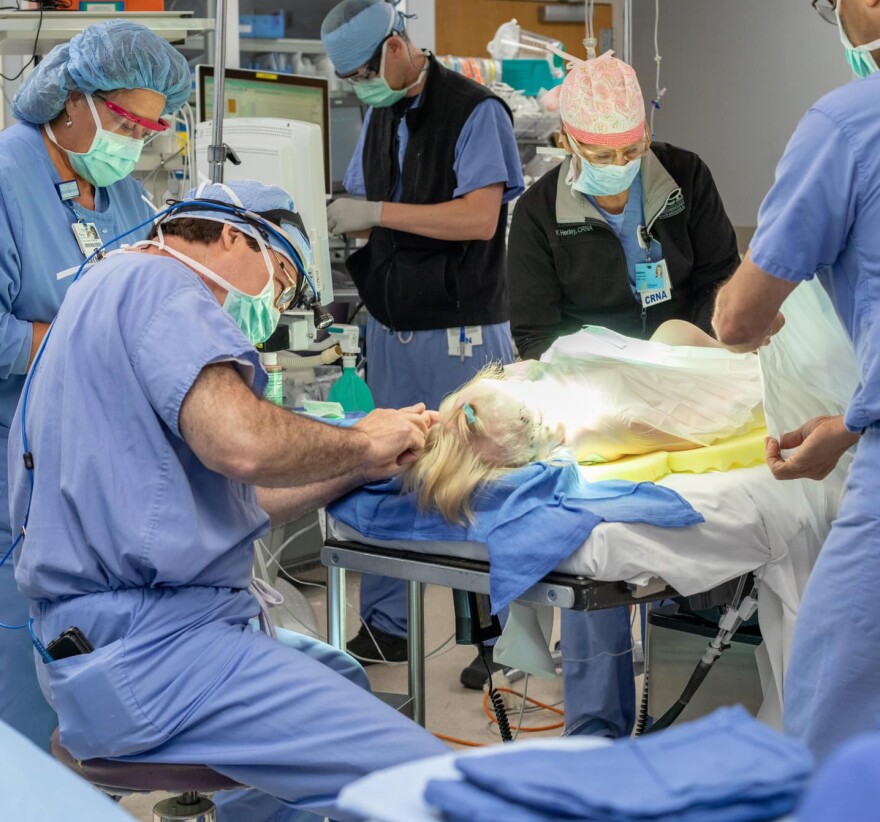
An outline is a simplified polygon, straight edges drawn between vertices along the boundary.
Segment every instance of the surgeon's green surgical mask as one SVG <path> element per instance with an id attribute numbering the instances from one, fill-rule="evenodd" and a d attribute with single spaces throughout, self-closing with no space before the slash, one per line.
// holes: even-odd
<path id="1" fill-rule="evenodd" d="M 230 289 L 222 307 L 233 319 L 251 343 L 255 345 L 266 341 L 274 332 L 280 320 L 280 312 L 275 305 L 275 292 L 274 277 L 270 271 L 269 279 L 263 290 L 255 297 L 236 290 Z"/>
<path id="2" fill-rule="evenodd" d="M 356 96 L 366 105 L 377 108 L 389 107 L 402 100 L 411 89 L 418 85 L 427 67 L 421 70 L 415 82 L 404 88 L 399 90 L 392 89 L 384 77 L 387 46 L 387 40 L 383 47 L 379 73 L 375 78 L 356 81 L 353 85 Z"/>
<path id="3" fill-rule="evenodd" d="M 87 152 L 80 153 L 65 149 L 73 169 L 79 176 L 98 187 L 107 187 L 129 176 L 140 158 L 144 145 L 144 141 L 121 135 L 103 128 L 91 95 L 85 96 L 96 125 L 96 132 L 91 146 Z M 46 130 L 51 140 L 58 145 L 51 127 L 47 123 Z"/>
<path id="4" fill-rule="evenodd" d="M 864 78 L 880 70 L 871 52 L 880 48 L 880 39 L 863 45 L 854 46 L 844 30 L 840 16 L 840 0 L 839 0 L 836 7 L 837 22 L 841 41 L 845 49 L 847 62 L 857 77 Z"/>

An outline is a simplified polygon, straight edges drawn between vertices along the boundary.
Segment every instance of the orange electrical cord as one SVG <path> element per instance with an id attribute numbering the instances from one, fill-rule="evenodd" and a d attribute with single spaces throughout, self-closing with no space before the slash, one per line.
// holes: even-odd
<path id="1" fill-rule="evenodd" d="M 470 747 L 483 747 L 488 746 L 488 743 L 480 743 L 464 740 L 449 736 L 434 731 L 433 735 L 437 738 L 452 743 Z"/>
<path id="2" fill-rule="evenodd" d="M 441 740 L 469 747 L 485 747 L 492 743 L 479 743 L 434 732 L 433 735 Z M 517 730 L 522 733 L 537 732 L 559 729 L 564 726 L 564 722 L 554 724 L 534 727 L 518 727 L 511 724 L 511 730 Z M 526 701 L 536 706 L 564 717 L 564 711 L 560 709 L 542 702 L 531 697 L 526 697 Z M 488 705 L 488 691 L 483 697 L 483 709 L 490 721 L 497 725 L 497 718 L 490 711 Z M 507 688 L 497 688 L 496 691 L 510 694 L 522 698 L 524 694 Z"/>
<path id="3" fill-rule="evenodd" d="M 564 727 L 564 721 L 550 725 L 529 727 L 511 725 L 511 729 L 522 733 L 539 732 L 553 730 Z M 545 710 L 548 710 L 563 717 L 565 712 L 553 706 L 548 705 L 530 697 L 525 697 L 526 701 L 535 705 Z M 498 724 L 498 720 L 488 706 L 489 697 L 488 692 L 484 694 L 483 703 L 484 712 L 492 723 Z M 496 691 L 512 694 L 521 698 L 524 696 L 520 693 L 506 688 L 497 688 Z"/>

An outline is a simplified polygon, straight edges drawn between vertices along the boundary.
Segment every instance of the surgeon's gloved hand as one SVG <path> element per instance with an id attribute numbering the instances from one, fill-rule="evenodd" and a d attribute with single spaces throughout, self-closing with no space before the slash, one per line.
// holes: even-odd
<path id="1" fill-rule="evenodd" d="M 834 469 L 844 452 L 858 441 L 860 435 L 851 432 L 845 427 L 842 416 L 821 416 L 810 420 L 795 431 L 784 434 L 779 441 L 769 437 L 765 442 L 767 463 L 774 477 L 781 480 L 806 478 L 816 480 L 824 479 Z M 782 449 L 797 449 L 794 453 L 783 458 Z"/>
<path id="2" fill-rule="evenodd" d="M 327 208 L 328 231 L 332 234 L 340 235 L 366 231 L 381 225 L 382 209 L 382 203 L 378 202 L 352 198 L 341 198 L 332 202 Z"/>
<path id="3" fill-rule="evenodd" d="M 428 411 L 422 403 L 398 410 L 377 409 L 355 425 L 354 429 L 362 431 L 370 437 L 369 451 L 360 469 L 364 483 L 387 478 L 396 474 L 406 465 L 414 461 L 424 448 L 428 431 L 435 420 L 435 412 Z"/>

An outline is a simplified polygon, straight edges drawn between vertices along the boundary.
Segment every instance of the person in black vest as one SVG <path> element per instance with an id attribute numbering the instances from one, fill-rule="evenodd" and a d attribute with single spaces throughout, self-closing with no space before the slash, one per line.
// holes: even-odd
<path id="1" fill-rule="evenodd" d="M 370 106 L 360 140 L 343 183 L 351 196 L 338 199 L 327 208 L 330 232 L 370 238 L 368 244 L 349 258 L 347 267 L 370 314 L 367 327 L 368 383 L 378 407 L 403 407 L 419 400 L 432 408 L 489 362 L 512 363 L 515 354 L 510 332 L 505 253 L 506 203 L 523 192 L 523 177 L 509 108 L 486 88 L 443 67 L 432 55 L 415 48 L 406 35 L 403 15 L 385 0 L 346 0 L 330 11 L 322 26 L 322 42 L 339 76 L 349 81 L 361 101 Z M 403 581 L 365 575 L 361 584 L 361 630 L 347 648 L 363 660 L 406 660 L 406 595 Z M 463 674 L 463 685 L 480 688 L 486 675 L 479 657 Z"/>
<path id="2" fill-rule="evenodd" d="M 517 202 L 511 226 L 509 275 L 513 335 L 522 358 L 538 359 L 556 340 L 588 324 L 607 327 L 624 335 L 647 338 L 667 319 L 687 320 L 712 335 L 711 319 L 716 291 L 740 264 L 735 235 L 708 168 L 696 154 L 670 145 L 650 142 L 643 98 L 634 69 L 608 53 L 586 62 L 572 58 L 559 97 L 563 144 L 570 157 L 532 186 Z M 585 612 L 563 611 L 561 638 L 567 733 L 622 737 L 630 735 L 635 719 L 635 689 L 628 608 Z"/>

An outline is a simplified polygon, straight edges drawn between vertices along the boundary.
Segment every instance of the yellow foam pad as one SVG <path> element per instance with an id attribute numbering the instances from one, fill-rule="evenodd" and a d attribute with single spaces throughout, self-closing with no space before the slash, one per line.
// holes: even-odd
<path id="1" fill-rule="evenodd" d="M 626 457 L 613 462 L 591 465 L 582 465 L 579 470 L 588 481 L 619 479 L 637 482 L 646 481 L 656 481 L 672 473 L 703 473 L 749 467 L 763 463 L 765 458 L 764 439 L 769 433 L 763 428 L 709 446 L 674 452 L 661 451 L 643 455 Z"/>

